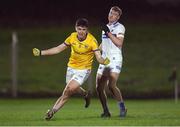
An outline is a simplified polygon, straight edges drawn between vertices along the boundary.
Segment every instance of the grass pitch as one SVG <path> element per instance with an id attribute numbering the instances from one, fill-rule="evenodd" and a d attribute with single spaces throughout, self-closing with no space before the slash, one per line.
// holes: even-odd
<path id="1" fill-rule="evenodd" d="M 110 99 L 108 100 L 109 106 L 112 116 L 111 118 L 100 118 L 101 110 L 100 102 L 96 99 L 92 99 L 90 107 L 86 109 L 84 107 L 84 103 L 83 99 L 79 98 L 71 98 L 61 110 L 55 114 L 54 118 L 50 121 L 44 121 L 44 115 L 48 108 L 52 106 L 57 99 L 0 99 L 0 125 L 3 126 L 15 125 L 18 126 L 33 126 L 37 125 L 48 126 L 52 125 L 69 126 L 117 126 L 140 125 L 144 126 L 148 125 L 169 126 L 173 125 L 174 126 L 180 126 L 180 103 L 175 104 L 173 100 L 127 100 L 126 105 L 128 109 L 128 113 L 126 118 L 118 118 L 119 110 L 117 104 L 114 100 Z"/>

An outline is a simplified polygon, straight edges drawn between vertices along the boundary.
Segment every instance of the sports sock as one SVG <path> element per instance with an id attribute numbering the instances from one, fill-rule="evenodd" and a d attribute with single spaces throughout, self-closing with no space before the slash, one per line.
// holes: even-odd
<path id="1" fill-rule="evenodd" d="M 125 107 L 124 102 L 119 102 L 119 106 L 120 110 L 125 110 Z"/>

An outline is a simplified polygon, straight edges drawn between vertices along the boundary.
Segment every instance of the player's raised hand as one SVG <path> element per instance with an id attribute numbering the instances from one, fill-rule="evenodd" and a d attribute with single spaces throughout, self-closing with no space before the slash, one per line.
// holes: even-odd
<path id="1" fill-rule="evenodd" d="M 33 50 L 33 55 L 36 56 L 40 56 L 41 55 L 41 51 L 39 49 L 35 48 L 33 48 L 32 52 Z"/>
<path id="2" fill-rule="evenodd" d="M 110 31 L 110 30 L 106 24 L 103 24 L 102 26 L 102 30 L 106 33 L 104 34 L 108 34 Z"/>
<path id="3" fill-rule="evenodd" d="M 104 65 L 108 65 L 110 62 L 109 58 L 105 58 Z"/>

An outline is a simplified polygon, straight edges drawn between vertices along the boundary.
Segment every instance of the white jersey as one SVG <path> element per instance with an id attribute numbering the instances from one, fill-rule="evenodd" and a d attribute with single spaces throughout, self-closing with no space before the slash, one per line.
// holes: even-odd
<path id="1" fill-rule="evenodd" d="M 110 60 L 121 61 L 122 61 L 122 51 L 121 47 L 117 47 L 111 40 L 104 32 L 103 30 L 102 33 L 102 55 L 105 59 L 107 56 Z M 121 24 L 118 22 L 115 23 L 111 25 L 107 25 L 110 30 L 110 31 L 114 36 L 119 37 L 124 37 L 125 31 L 125 27 Z"/>

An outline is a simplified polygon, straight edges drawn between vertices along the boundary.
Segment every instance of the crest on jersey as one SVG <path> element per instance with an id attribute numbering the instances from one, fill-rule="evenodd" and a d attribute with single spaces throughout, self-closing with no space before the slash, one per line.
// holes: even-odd
<path id="1" fill-rule="evenodd" d="M 84 46 L 86 49 L 90 46 L 87 45 L 84 45 Z"/>

